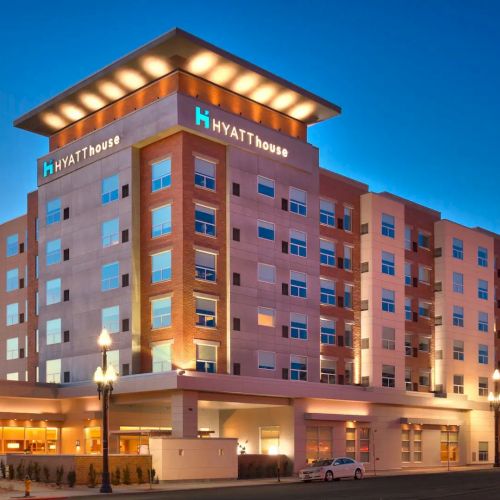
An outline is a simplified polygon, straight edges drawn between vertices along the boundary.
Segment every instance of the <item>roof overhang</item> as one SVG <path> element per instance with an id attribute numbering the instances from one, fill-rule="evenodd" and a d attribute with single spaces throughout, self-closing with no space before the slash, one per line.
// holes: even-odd
<path id="1" fill-rule="evenodd" d="M 180 29 L 176 28 L 123 57 L 35 108 L 14 121 L 14 126 L 45 136 L 49 136 L 167 75 L 178 70 L 188 72 L 205 80 L 307 124 L 313 124 L 335 116 L 341 112 L 340 107 L 244 60 L 235 56 Z"/>

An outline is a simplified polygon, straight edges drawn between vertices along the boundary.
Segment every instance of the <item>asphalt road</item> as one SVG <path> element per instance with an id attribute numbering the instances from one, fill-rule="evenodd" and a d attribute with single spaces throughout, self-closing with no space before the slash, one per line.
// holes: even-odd
<path id="1" fill-rule="evenodd" d="M 329 483 L 320 482 L 314 483 L 293 483 L 259 486 L 239 487 L 161 492 L 153 492 L 145 494 L 123 494 L 119 498 L 138 500 L 150 499 L 181 500 L 189 499 L 224 500 L 262 500 L 269 499 L 276 500 L 311 499 L 318 500 L 329 499 L 370 500 L 403 499 L 420 500 L 435 499 L 500 500 L 500 471 L 496 470 L 458 472 L 367 478 L 361 481 L 345 480 Z M 104 498 L 102 496 L 80 497 L 90 499 Z"/>

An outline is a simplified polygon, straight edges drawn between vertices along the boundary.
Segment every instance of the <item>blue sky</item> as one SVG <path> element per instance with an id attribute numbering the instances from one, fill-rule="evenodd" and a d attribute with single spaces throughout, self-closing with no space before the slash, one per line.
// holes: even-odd
<path id="1" fill-rule="evenodd" d="M 493 0 L 430 0 L 262 1 L 100 1 L 88 0 L 84 2 L 8 2 L 0 19 L 1 74 L 0 83 L 0 152 L 3 161 L 0 170 L 0 223 L 25 211 L 25 193 L 36 188 L 36 158 L 47 152 L 47 139 L 11 127 L 14 118 L 176 25 L 279 75 L 342 106 L 342 116 L 310 128 L 309 141 L 320 148 L 321 165 L 369 184 L 372 191 L 387 190 L 441 211 L 443 216 L 466 225 L 479 225 L 500 233 L 499 187 L 500 147 L 500 2 Z"/>

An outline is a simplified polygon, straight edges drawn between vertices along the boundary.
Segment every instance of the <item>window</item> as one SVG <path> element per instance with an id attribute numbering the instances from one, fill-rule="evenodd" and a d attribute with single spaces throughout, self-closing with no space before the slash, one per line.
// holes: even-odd
<path id="1" fill-rule="evenodd" d="M 321 344 L 328 345 L 335 345 L 336 341 L 335 339 L 336 335 L 336 324 L 334 320 L 325 318 L 320 318 L 320 334 Z"/>
<path id="2" fill-rule="evenodd" d="M 61 318 L 55 318 L 57 319 L 47 320 L 46 325 L 46 341 L 47 345 L 56 344 L 61 343 L 61 333 L 62 331 Z"/>
<path id="3" fill-rule="evenodd" d="M 430 337 L 424 336 L 420 336 L 419 339 L 419 343 L 418 350 L 422 352 L 429 353 L 430 351 L 430 344 L 431 340 Z"/>
<path id="4" fill-rule="evenodd" d="M 411 286 L 412 282 L 412 278 L 411 271 L 412 266 L 410 262 L 405 262 L 405 285 L 407 286 Z"/>
<path id="5" fill-rule="evenodd" d="M 408 250 L 412 250 L 412 228 L 409 226 L 405 226 L 405 249 Z"/>
<path id="6" fill-rule="evenodd" d="M 307 252 L 306 233 L 301 231 L 290 229 L 290 254 L 296 255 L 302 257 L 307 257 Z"/>
<path id="7" fill-rule="evenodd" d="M 382 348 L 384 349 L 391 350 L 395 350 L 395 329 L 393 328 L 387 327 L 383 327 L 382 330 Z"/>
<path id="8" fill-rule="evenodd" d="M 6 374 L 6 380 L 11 381 L 18 381 L 19 379 L 19 373 L 17 372 L 11 372 Z"/>
<path id="9" fill-rule="evenodd" d="M 61 383 L 61 359 L 55 359 L 51 360 L 46 360 L 46 383 L 54 383 L 58 384 Z"/>
<path id="10" fill-rule="evenodd" d="M 102 328 L 107 330 L 110 333 L 116 333 L 120 331 L 120 326 L 119 322 L 120 318 L 119 307 L 118 305 L 105 308 L 101 309 L 101 324 Z"/>
<path id="11" fill-rule="evenodd" d="M 463 394 L 464 392 L 464 376 L 462 375 L 453 375 L 453 392 L 456 394 Z"/>
<path id="12" fill-rule="evenodd" d="M 259 175 L 257 178 L 257 192 L 262 195 L 274 198 L 275 194 L 275 181 Z"/>
<path id="13" fill-rule="evenodd" d="M 453 325 L 456 326 L 460 327 L 464 327 L 464 311 L 462 306 L 455 306 L 454 304 L 453 309 Z"/>
<path id="14" fill-rule="evenodd" d="M 195 204 L 195 232 L 201 234 L 214 237 L 216 234 L 216 214 L 215 209 Z"/>
<path id="15" fill-rule="evenodd" d="M 291 187 L 289 191 L 290 201 L 290 212 L 305 216 L 307 215 L 307 193 L 303 190 Z"/>
<path id="16" fill-rule="evenodd" d="M 171 297 L 162 297 L 164 298 L 155 299 L 151 300 L 151 325 L 152 329 L 156 329 L 165 328 L 171 326 Z"/>
<path id="17" fill-rule="evenodd" d="M 478 312 L 478 330 L 484 332 L 488 332 L 488 313 L 486 312 Z"/>
<path id="18" fill-rule="evenodd" d="M 153 192 L 169 187 L 171 184 L 171 162 L 170 157 L 161 161 L 152 164 L 151 168 L 152 172 L 152 186 L 151 190 Z"/>
<path id="19" fill-rule="evenodd" d="M 388 237 L 393 238 L 395 237 L 395 220 L 394 216 L 387 214 L 383 213 L 381 219 L 381 234 Z"/>
<path id="20" fill-rule="evenodd" d="M 412 334 L 408 333 L 406 333 L 405 336 L 405 356 L 412 356 Z"/>
<path id="21" fill-rule="evenodd" d="M 117 200 L 118 200 L 119 196 L 119 177 L 117 174 L 103 179 L 101 183 L 101 197 L 102 205 L 105 205 Z"/>
<path id="22" fill-rule="evenodd" d="M 488 364 L 488 346 L 486 345 L 481 345 L 481 343 L 478 347 L 478 363 L 481 364 Z"/>
<path id="23" fill-rule="evenodd" d="M 418 235 L 418 246 L 422 248 L 429 249 L 430 249 L 430 235 L 419 230 Z"/>
<path id="24" fill-rule="evenodd" d="M 395 294 L 394 290 L 382 289 L 382 299 L 381 301 L 382 311 L 393 313 L 395 312 Z"/>
<path id="25" fill-rule="evenodd" d="M 307 340 L 308 333 L 307 330 L 307 316 L 303 314 L 295 313 L 290 313 L 290 337 L 296 339 Z"/>
<path id="26" fill-rule="evenodd" d="M 195 275 L 196 279 L 213 282 L 217 281 L 216 280 L 216 254 L 200 250 L 195 250 Z"/>
<path id="27" fill-rule="evenodd" d="M 336 382 L 336 364 L 335 360 L 322 358 L 320 361 L 320 380 L 322 383 L 335 384 Z"/>
<path id="28" fill-rule="evenodd" d="M 163 252 L 155 254 L 151 256 L 151 282 L 154 283 L 170 280 L 172 276 L 171 259 L 171 252 L 172 251 L 168 250 Z"/>
<path id="29" fill-rule="evenodd" d="M 405 299 L 405 320 L 407 321 L 411 321 L 413 316 L 411 306 L 411 298 L 407 297 Z"/>
<path id="30" fill-rule="evenodd" d="M 199 326 L 212 328 L 216 328 L 216 306 L 217 302 L 215 299 L 211 299 L 199 297 L 196 297 L 196 313 L 197 317 L 196 321 L 196 325 Z"/>
<path id="31" fill-rule="evenodd" d="M 330 279 L 320 278 L 320 303 L 324 305 L 336 305 L 336 283 Z"/>
<path id="32" fill-rule="evenodd" d="M 119 218 L 115 218 L 107 221 L 102 222 L 101 229 L 101 233 L 102 247 L 105 248 L 115 245 L 119 243 Z"/>
<path id="33" fill-rule="evenodd" d="M 215 163 L 197 157 L 196 156 L 194 160 L 195 164 L 195 185 L 200 187 L 214 191 L 216 188 L 216 178 L 215 180 L 216 167 Z"/>
<path id="34" fill-rule="evenodd" d="M 19 357 L 19 341 L 18 337 L 14 337 L 16 338 L 11 338 L 7 339 L 6 346 L 6 359 L 9 360 L 18 359 Z"/>
<path id="35" fill-rule="evenodd" d="M 488 378 L 486 377 L 479 377 L 478 382 L 478 395 L 481 396 L 488 396 Z"/>
<path id="36" fill-rule="evenodd" d="M 311 427 L 307 426 L 306 429 L 306 455 L 307 463 L 311 463 L 319 459 L 328 459 L 332 457 L 332 428 L 330 427 L 317 426 Z"/>
<path id="37" fill-rule="evenodd" d="M 305 273 L 295 271 L 291 271 L 290 278 L 290 292 L 291 296 L 303 298 L 307 298 L 307 278 Z"/>
<path id="38" fill-rule="evenodd" d="M 431 303 L 423 301 L 419 301 L 418 310 L 418 312 L 419 316 L 424 318 L 429 319 L 431 314 Z"/>
<path id="39" fill-rule="evenodd" d="M 271 308 L 262 307 L 258 307 L 258 318 L 257 316 L 259 326 L 274 327 L 275 325 L 275 310 Z"/>
<path id="40" fill-rule="evenodd" d="M 46 305 L 55 304 L 61 302 L 61 278 L 57 278 L 52 280 L 48 280 L 46 283 Z"/>
<path id="41" fill-rule="evenodd" d="M 320 224 L 321 224 L 333 227 L 335 226 L 335 206 L 333 202 L 324 199 L 320 199 Z"/>
<path id="42" fill-rule="evenodd" d="M 106 264 L 101 267 L 101 291 L 106 291 L 118 288 L 119 286 L 119 262 L 114 262 L 112 263 Z"/>
<path id="43" fill-rule="evenodd" d="M 410 445 L 410 430 L 408 429 L 403 429 L 402 432 L 401 442 L 402 450 L 401 458 L 402 462 L 410 462 L 411 460 Z M 411 380 L 410 382 L 410 387 L 411 385 Z M 406 390 L 410 390 L 412 389 L 408 389 Z"/>
<path id="44" fill-rule="evenodd" d="M 464 292 L 464 281 L 463 274 L 458 272 L 453 272 L 453 290 L 454 292 L 463 294 Z"/>
<path id="45" fill-rule="evenodd" d="M 13 234 L 6 237 L 6 256 L 8 257 L 17 255 L 19 251 L 19 241 L 18 234 Z"/>
<path id="46" fill-rule="evenodd" d="M 419 385 L 425 387 L 429 387 L 430 385 L 430 371 L 425 370 L 421 370 L 419 376 Z"/>
<path id="47" fill-rule="evenodd" d="M 353 289 L 353 285 L 349 284 L 344 284 L 344 308 L 352 308 L 353 302 L 352 304 Z"/>
<path id="48" fill-rule="evenodd" d="M 290 379 L 298 381 L 307 381 L 307 358 L 303 356 L 292 355 L 290 359 Z"/>
<path id="49" fill-rule="evenodd" d="M 463 260 L 463 240 L 457 238 L 453 238 L 452 249 L 452 254 L 454 258 L 461 260 Z"/>
<path id="50" fill-rule="evenodd" d="M 418 270 L 419 274 L 419 281 L 423 283 L 428 284 L 431 282 L 431 269 L 427 267 L 420 265 L 419 266 Z"/>
<path id="51" fill-rule="evenodd" d="M 483 267 L 487 267 L 488 265 L 488 249 L 483 247 L 478 247 L 477 260 L 478 266 Z"/>
<path id="52" fill-rule="evenodd" d="M 478 282 L 478 298 L 480 299 L 487 300 L 488 298 L 488 282 L 485 280 L 479 279 Z"/>
<path id="53" fill-rule="evenodd" d="M 353 346 L 353 324 L 351 323 L 345 323 L 344 326 L 344 346 L 350 348 L 354 347 Z"/>
<path id="54" fill-rule="evenodd" d="M 344 381 L 345 385 L 349 385 L 353 383 L 354 365 L 355 364 L 351 361 L 345 361 L 344 368 Z"/>
<path id="55" fill-rule="evenodd" d="M 488 460 L 488 442 L 478 442 L 478 461 L 485 462 L 489 461 Z"/>
<path id="56" fill-rule="evenodd" d="M 274 352 L 264 351 L 258 351 L 258 368 L 265 370 L 275 370 L 276 364 L 276 356 Z"/>
<path id="57" fill-rule="evenodd" d="M 412 391 L 413 389 L 412 376 L 412 372 L 410 368 L 405 368 L 405 390 L 408 391 Z"/>
<path id="58" fill-rule="evenodd" d="M 392 365 L 382 365 L 382 386 L 385 387 L 389 387 L 394 388 L 395 386 L 395 367 Z"/>
<path id="59" fill-rule="evenodd" d="M 46 209 L 46 224 L 49 225 L 59 223 L 61 219 L 61 201 L 58 197 L 47 202 Z"/>
<path id="60" fill-rule="evenodd" d="M 370 461 L 370 428 L 359 428 L 358 432 L 359 440 L 359 461 L 365 463 Z"/>
<path id="61" fill-rule="evenodd" d="M 352 247 L 348 246 L 344 246 L 344 260 L 343 264 L 345 270 L 352 270 Z"/>
<path id="62" fill-rule="evenodd" d="M 382 262 L 381 271 L 382 273 L 394 276 L 395 274 L 395 258 L 394 254 L 384 251 L 382 251 Z"/>
<path id="63" fill-rule="evenodd" d="M 153 209 L 151 213 L 152 221 L 152 238 L 156 238 L 171 233 L 172 229 L 171 220 L 171 205 L 169 204 L 164 206 Z"/>
<path id="64" fill-rule="evenodd" d="M 353 209 L 349 207 L 344 206 L 343 228 L 343 229 L 347 231 L 352 231 L 352 223 Z"/>
<path id="65" fill-rule="evenodd" d="M 258 280 L 262 282 L 273 284 L 276 282 L 276 269 L 274 265 L 270 265 L 262 263 L 258 263 Z"/>
<path id="66" fill-rule="evenodd" d="M 331 241 L 320 239 L 320 264 L 328 266 L 335 266 L 335 244 Z"/>
<path id="67" fill-rule="evenodd" d="M 356 458 L 356 429 L 354 428 L 346 427 L 346 440 L 345 447 L 346 453 L 345 453 L 347 457 L 354 459 Z"/>
<path id="68" fill-rule="evenodd" d="M 6 273 L 6 291 L 9 292 L 15 290 L 19 288 L 19 274 L 18 267 L 14 269 L 8 270 Z"/>
<path id="69" fill-rule="evenodd" d="M 458 431 L 453 427 L 451 431 L 449 427 L 444 426 L 443 428 L 447 430 L 441 430 L 441 442 L 440 453 L 442 462 L 448 462 L 446 461 L 454 462 L 458 461 L 458 453 L 459 449 L 458 444 Z"/>
<path id="70" fill-rule="evenodd" d="M 453 359 L 456 360 L 460 361 L 464 361 L 464 342 L 459 340 L 454 340 L 453 343 Z"/>
<path id="71" fill-rule="evenodd" d="M 14 303 L 12 304 L 8 304 L 6 307 L 6 324 L 7 326 L 14 325 L 19 323 L 19 314 L 18 303 Z"/>
<path id="72" fill-rule="evenodd" d="M 196 371 L 201 372 L 211 373 L 215 373 L 216 371 L 217 347 L 213 345 L 197 344 L 196 347 Z"/>
<path id="73" fill-rule="evenodd" d="M 257 230 L 258 236 L 259 238 L 274 241 L 275 237 L 275 231 L 274 224 L 262 220 L 258 220 L 257 223 Z"/>
<path id="74" fill-rule="evenodd" d="M 151 348 L 152 362 L 152 369 L 153 373 L 166 372 L 172 370 L 171 351 L 171 345 L 168 341 L 168 343 L 161 343 L 153 344 Z"/>
<path id="75" fill-rule="evenodd" d="M 270 453 L 274 450 L 279 450 L 280 438 L 280 426 L 268 426 L 266 427 L 260 427 L 260 453 L 265 455 Z"/>
<path id="76" fill-rule="evenodd" d="M 418 429 L 414 429 L 413 432 L 414 460 L 416 462 L 421 462 L 423 458 L 422 445 L 422 430 Z"/>

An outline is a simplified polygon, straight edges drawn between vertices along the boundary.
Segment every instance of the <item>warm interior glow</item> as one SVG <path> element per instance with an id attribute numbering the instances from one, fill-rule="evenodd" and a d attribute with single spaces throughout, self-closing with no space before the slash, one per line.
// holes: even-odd
<path id="1" fill-rule="evenodd" d="M 138 71 L 131 69 L 123 69 L 116 72 L 116 77 L 119 83 L 129 90 L 135 90 L 145 85 L 147 80 Z"/>
<path id="2" fill-rule="evenodd" d="M 71 120 L 75 121 L 81 119 L 85 114 L 85 113 L 80 107 L 70 104 L 63 104 L 61 107 L 61 113 L 66 117 Z"/>
<path id="3" fill-rule="evenodd" d="M 493 380 L 495 381 L 499 381 L 500 379 L 500 370 L 496 369 L 495 370 L 493 374 Z"/>
<path id="4" fill-rule="evenodd" d="M 301 120 L 307 117 L 312 113 L 314 109 L 314 105 L 309 102 L 305 102 L 307 103 L 302 103 L 295 106 L 290 110 L 289 114 L 293 117 L 297 119 Z"/>
<path id="5" fill-rule="evenodd" d="M 94 111 L 101 108 L 105 106 L 106 102 L 103 98 L 95 94 L 91 93 L 85 93 L 80 96 L 80 100 L 83 105 L 89 110 Z"/>
<path id="6" fill-rule="evenodd" d="M 213 69 L 208 76 L 209 80 L 221 85 L 227 84 L 235 75 L 237 71 L 236 67 L 229 64 L 220 64 Z"/>
<path id="7" fill-rule="evenodd" d="M 106 81 L 99 85 L 99 91 L 106 97 L 113 100 L 119 99 L 125 95 L 125 91 L 120 87 L 116 84 L 110 81 Z"/>
<path id="8" fill-rule="evenodd" d="M 51 127 L 55 129 L 60 129 L 66 126 L 67 122 L 63 118 L 58 115 L 54 113 L 45 113 L 42 118 L 45 123 Z"/>
<path id="9" fill-rule="evenodd" d="M 20 444 L 17 442 L 10 442 L 12 443 L 7 443 L 7 448 L 10 449 L 18 449 L 20 448 Z"/>
<path id="10" fill-rule="evenodd" d="M 95 370 L 94 377 L 94 382 L 97 383 L 103 383 L 104 381 L 104 375 L 101 367 L 100 366 Z"/>
<path id="11" fill-rule="evenodd" d="M 250 97 L 254 100 L 263 104 L 265 104 L 276 94 L 276 90 L 274 86 L 270 85 L 264 85 L 259 87 L 253 91 Z"/>
<path id="12" fill-rule="evenodd" d="M 297 98 L 296 94 L 290 91 L 284 92 L 275 97 L 271 103 L 272 107 L 280 111 L 288 108 L 296 102 Z"/>
<path id="13" fill-rule="evenodd" d="M 195 74 L 205 74 L 214 67 L 217 61 L 217 58 L 215 54 L 211 52 L 202 52 L 191 59 L 188 64 L 188 70 Z"/>
<path id="14" fill-rule="evenodd" d="M 259 81 L 256 75 L 252 73 L 248 73 L 238 78 L 237 78 L 233 86 L 233 90 L 238 93 L 243 93 L 248 92 L 253 89 L 258 85 Z"/>
<path id="15" fill-rule="evenodd" d="M 141 66 L 146 73 L 155 78 L 158 78 L 168 73 L 170 69 L 168 63 L 160 57 L 154 56 L 146 56 L 141 62 Z"/>
<path id="16" fill-rule="evenodd" d="M 269 447 L 268 454 L 271 455 L 278 455 L 279 453 L 279 451 L 278 446 L 274 445 L 272 445 Z"/>
<path id="17" fill-rule="evenodd" d="M 105 329 L 103 329 L 100 334 L 98 340 L 98 342 L 99 346 L 107 348 L 111 345 L 112 341 L 109 332 Z"/>
<path id="18" fill-rule="evenodd" d="M 488 399 L 489 402 L 493 402 L 495 398 L 493 392 L 489 392 Z"/>

